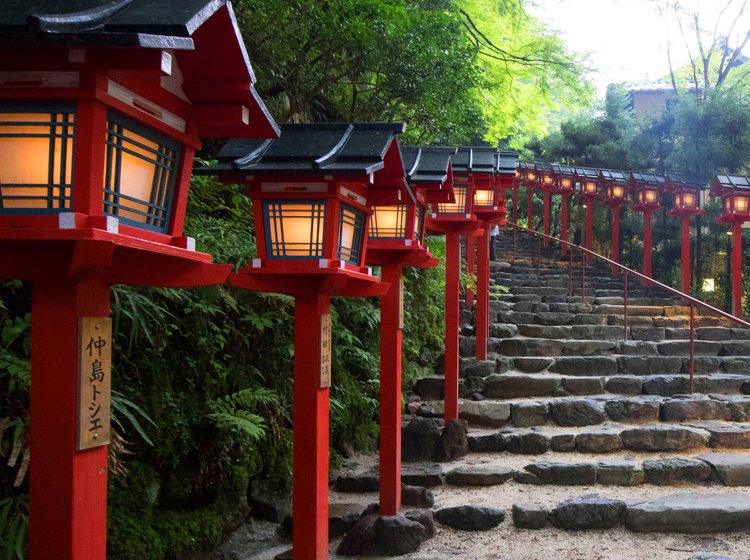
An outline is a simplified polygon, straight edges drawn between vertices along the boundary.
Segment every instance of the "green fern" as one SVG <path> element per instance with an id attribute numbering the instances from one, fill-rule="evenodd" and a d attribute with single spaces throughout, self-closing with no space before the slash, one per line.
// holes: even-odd
<path id="1" fill-rule="evenodd" d="M 25 494 L 16 496 L 0 499 L 0 560 L 26 560 L 26 537 L 28 525 L 28 498 Z"/>
<path id="2" fill-rule="evenodd" d="M 209 411 L 208 418 L 213 421 L 218 428 L 246 436 L 255 442 L 265 437 L 268 426 L 264 418 L 252 411 L 261 408 L 267 409 L 280 407 L 280 400 L 277 394 L 267 388 L 254 388 L 250 389 L 244 389 L 208 403 Z"/>

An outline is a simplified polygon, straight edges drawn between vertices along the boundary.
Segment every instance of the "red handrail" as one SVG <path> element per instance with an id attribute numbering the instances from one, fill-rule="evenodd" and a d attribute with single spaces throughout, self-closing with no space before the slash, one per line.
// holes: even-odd
<path id="1" fill-rule="evenodd" d="M 572 295 L 573 252 L 577 249 L 581 251 L 581 272 L 582 278 L 581 293 L 582 302 L 585 302 L 585 273 L 586 262 L 592 259 L 585 257 L 587 256 L 595 258 L 611 265 L 610 273 L 614 274 L 615 269 L 624 272 L 624 302 L 623 309 L 624 339 L 628 340 L 628 276 L 632 274 L 644 281 L 649 285 L 653 285 L 672 293 L 684 299 L 689 304 L 690 312 L 689 365 L 689 393 L 694 393 L 694 366 L 695 354 L 694 350 L 695 338 L 695 306 L 704 308 L 745 328 L 750 328 L 750 323 L 742 319 L 695 298 L 661 282 L 586 248 L 508 221 L 508 225 L 513 227 L 514 233 L 513 262 L 515 262 L 516 244 L 516 230 L 519 228 L 538 238 L 537 259 L 537 276 L 539 272 L 541 239 L 557 242 L 570 248 L 569 279 L 569 295 Z"/>

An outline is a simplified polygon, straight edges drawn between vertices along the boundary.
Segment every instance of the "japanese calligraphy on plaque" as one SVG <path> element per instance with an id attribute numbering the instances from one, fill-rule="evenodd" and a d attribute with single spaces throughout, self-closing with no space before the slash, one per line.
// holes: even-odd
<path id="1" fill-rule="evenodd" d="M 331 342 L 332 338 L 331 316 L 329 312 L 320 316 L 320 367 L 319 388 L 329 388 L 331 385 L 331 374 L 332 352 Z"/>
<path id="2" fill-rule="evenodd" d="M 399 319 L 398 328 L 403 330 L 404 324 L 404 281 L 403 276 L 401 276 L 399 286 Z"/>
<path id="3" fill-rule="evenodd" d="M 111 376 L 111 319 L 104 317 L 82 317 L 79 322 L 78 390 L 77 417 L 77 450 L 84 450 L 110 443 L 110 398 Z"/>

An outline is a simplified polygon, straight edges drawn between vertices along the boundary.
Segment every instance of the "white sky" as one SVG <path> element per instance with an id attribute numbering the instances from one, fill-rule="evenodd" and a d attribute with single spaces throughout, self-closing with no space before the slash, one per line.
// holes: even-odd
<path id="1" fill-rule="evenodd" d="M 667 75 L 669 71 L 667 56 L 667 28 L 672 41 L 672 64 L 676 69 L 689 62 L 690 58 L 684 46 L 682 36 L 673 17 L 668 28 L 660 16 L 654 0 L 531 0 L 530 12 L 544 22 L 552 29 L 558 29 L 571 51 L 590 53 L 590 64 L 599 70 L 590 76 L 601 93 L 609 82 L 629 82 L 644 83 L 656 81 Z M 729 0 L 681 0 L 687 10 L 700 9 L 703 20 L 712 30 L 719 11 Z M 718 27 L 720 32 L 728 33 L 737 13 L 736 8 L 726 12 Z M 735 25 L 734 34 L 747 32 L 750 21 L 746 16 Z M 696 48 L 693 40 L 690 48 Z"/>

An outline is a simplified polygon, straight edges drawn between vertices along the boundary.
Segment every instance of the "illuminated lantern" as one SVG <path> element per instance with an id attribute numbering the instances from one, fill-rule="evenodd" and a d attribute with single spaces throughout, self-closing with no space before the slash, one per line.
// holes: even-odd
<path id="1" fill-rule="evenodd" d="M 212 264 L 208 254 L 195 251 L 194 240 L 182 235 L 194 152 L 203 137 L 275 137 L 279 132 L 251 84 L 255 82 L 230 4 L 222 0 L 189 2 L 178 7 L 167 1 L 66 1 L 0 2 L 2 57 L 0 61 L 0 276 L 30 281 L 32 289 L 31 457 L 29 559 L 102 560 L 106 557 L 107 470 L 111 367 L 110 287 L 114 284 L 172 286 L 223 284 L 232 267 Z"/>
<path id="2" fill-rule="evenodd" d="M 750 219 L 750 177 L 735 175 L 716 175 L 711 185 L 711 197 L 721 198 L 723 211 L 717 222 L 729 224 L 732 241 L 732 269 L 731 273 L 732 281 L 732 314 L 738 317 L 742 317 L 742 224 Z"/>
<path id="3" fill-rule="evenodd" d="M 610 206 L 612 218 L 611 223 L 611 259 L 616 262 L 619 262 L 619 251 L 620 209 L 623 204 L 627 203 L 627 176 L 622 172 L 614 170 L 602 169 L 600 171 L 599 180 L 606 194 L 604 204 Z M 613 274 L 619 274 L 619 268 L 613 266 Z"/>
<path id="4" fill-rule="evenodd" d="M 526 187 L 527 191 L 527 214 L 526 216 L 528 232 L 528 237 L 531 238 L 532 236 L 531 230 L 533 229 L 533 202 L 534 192 L 538 185 L 539 181 L 539 175 L 535 163 L 525 162 L 520 162 L 519 167 L 521 170 L 521 180 L 520 185 Z"/>
<path id="5" fill-rule="evenodd" d="M 574 179 L 578 187 L 578 197 L 582 204 L 586 210 L 586 225 L 585 248 L 589 250 L 593 250 L 593 210 L 594 202 L 598 196 L 599 172 L 596 168 L 580 167 L 576 167 L 574 171 Z M 588 255 L 585 260 L 588 260 Z"/>
<path id="6" fill-rule="evenodd" d="M 561 239 L 566 242 L 568 238 L 568 222 L 569 198 L 575 191 L 574 168 L 566 165 L 552 165 L 553 172 L 555 177 L 555 185 L 552 193 L 561 194 Z M 561 249 L 562 256 L 566 256 L 568 249 L 567 245 L 562 244 Z"/>
<path id="7" fill-rule="evenodd" d="M 514 212 L 517 204 L 518 191 L 515 177 L 517 176 L 518 152 L 510 151 L 505 151 L 496 153 L 496 159 L 495 180 L 500 184 L 500 200 L 499 202 L 501 217 L 498 225 L 505 225 L 507 222 L 507 202 L 506 197 L 507 189 L 512 189 L 513 193 L 512 198 L 512 203 Z M 515 225 L 515 215 L 513 221 Z"/>
<path id="8" fill-rule="evenodd" d="M 700 208 L 701 192 L 706 188 L 699 178 L 688 174 L 671 172 L 666 174 L 664 186 L 665 192 L 672 194 L 673 205 L 670 215 L 682 218 L 681 269 L 682 273 L 681 277 L 682 283 L 681 288 L 683 293 L 690 294 L 691 263 L 690 256 L 690 217 L 704 213 Z"/>
<path id="9" fill-rule="evenodd" d="M 552 166 L 548 164 L 537 163 L 538 180 L 538 184 L 544 194 L 543 213 L 543 231 L 546 236 L 549 236 L 551 231 L 550 226 L 551 197 L 555 184 L 555 177 Z M 549 247 L 549 239 L 545 237 L 543 243 L 545 247 Z"/>
<path id="10" fill-rule="evenodd" d="M 328 491 L 330 367 L 331 333 L 330 296 L 397 296 L 400 288 L 381 283 L 366 265 L 369 232 L 379 234 L 378 244 L 396 250 L 406 248 L 409 240 L 413 249 L 419 251 L 414 225 L 416 200 L 405 184 L 404 166 L 396 136 L 404 130 L 404 124 L 290 124 L 282 126 L 281 136 L 275 141 L 233 140 L 221 150 L 218 164 L 199 170 L 202 174 L 218 174 L 222 181 L 245 183 L 252 201 L 258 257 L 229 277 L 233 286 L 263 292 L 284 293 L 295 297 L 294 409 L 293 476 L 292 496 L 294 513 L 293 546 L 304 558 L 327 559 L 328 533 L 327 495 Z M 370 230 L 371 207 L 378 208 L 378 223 Z"/>
<path id="11" fill-rule="evenodd" d="M 644 232 L 643 239 L 643 274 L 649 277 L 653 277 L 652 266 L 652 212 L 660 208 L 660 196 L 665 181 L 664 177 L 652 174 L 633 172 L 629 177 L 628 182 L 634 201 L 633 210 L 643 213 Z"/>

